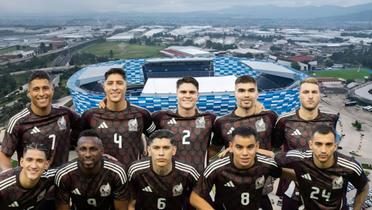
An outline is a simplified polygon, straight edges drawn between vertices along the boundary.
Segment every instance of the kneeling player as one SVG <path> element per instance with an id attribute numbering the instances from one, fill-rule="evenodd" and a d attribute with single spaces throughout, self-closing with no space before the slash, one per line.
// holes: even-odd
<path id="1" fill-rule="evenodd" d="M 248 209 L 259 209 L 261 200 L 263 187 L 268 176 L 277 177 L 281 176 L 281 170 L 274 161 L 273 159 L 256 154 L 259 145 L 256 139 L 257 135 L 256 131 L 251 128 L 245 127 L 238 127 L 232 133 L 232 139 L 230 143 L 232 155 L 216 161 L 209 165 L 204 172 L 192 194 L 190 199 L 191 205 L 198 209 L 204 210 L 217 209 L 227 209 L 231 210 Z M 215 187 L 215 193 L 211 192 L 214 185 Z"/>
<path id="2" fill-rule="evenodd" d="M 53 186 L 53 182 L 55 173 L 55 169 L 53 169 L 46 171 L 49 166 L 49 160 L 48 149 L 45 145 L 33 143 L 31 143 L 24 148 L 23 155 L 20 159 L 20 167 L 13 168 L 3 172 L 0 175 L 0 209 L 2 210 L 13 209 L 11 210 L 31 209 L 38 208 L 40 204 L 46 197 Z"/>
<path id="3" fill-rule="evenodd" d="M 103 157 L 103 147 L 102 142 L 98 137 L 97 133 L 93 130 L 86 130 L 81 132 L 78 141 L 77 151 L 78 155 L 78 159 L 70 162 L 60 168 L 57 172 L 55 178 L 55 183 L 58 187 L 57 194 L 57 210 L 69 210 L 70 198 L 72 202 L 72 210 L 118 210 L 127 209 L 129 196 L 127 181 L 127 177 L 123 166 L 119 162 L 110 160 Z"/>
<path id="4" fill-rule="evenodd" d="M 298 184 L 299 191 L 302 198 L 305 209 L 348 209 L 344 200 L 347 189 L 348 182 L 352 183 L 358 191 L 354 203 L 354 209 L 360 209 L 368 193 L 368 180 L 363 170 L 357 162 L 351 158 L 336 152 L 337 146 L 335 139 L 335 130 L 322 124 L 314 133 L 309 143 L 310 150 L 303 152 L 295 150 L 291 150 L 286 153 L 279 153 L 274 157 L 279 166 L 291 168 L 294 170 Z"/>
<path id="5" fill-rule="evenodd" d="M 174 135 L 171 131 L 162 129 L 154 132 L 150 137 L 148 151 L 151 157 L 137 162 L 133 163 L 129 169 L 128 175 L 129 174 L 131 194 L 132 198 L 129 206 L 129 210 L 139 209 L 144 210 L 164 209 L 173 210 L 182 210 L 189 209 L 189 205 L 188 202 L 190 194 L 198 179 L 199 175 L 195 168 L 186 164 L 174 160 L 173 157 L 176 153 L 176 147 L 174 141 Z"/>

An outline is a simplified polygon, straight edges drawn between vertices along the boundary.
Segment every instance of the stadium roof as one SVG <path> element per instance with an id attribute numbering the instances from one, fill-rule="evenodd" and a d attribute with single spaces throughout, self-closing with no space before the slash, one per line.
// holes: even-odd
<path id="1" fill-rule="evenodd" d="M 164 51 L 172 54 L 176 54 L 174 56 L 199 56 L 204 57 L 211 56 L 211 52 L 210 54 L 209 52 L 196 47 L 190 46 L 171 46 L 161 51 L 162 52 Z M 178 52 L 180 55 L 177 54 Z"/>
<path id="2" fill-rule="evenodd" d="M 234 92 L 235 82 L 236 76 L 222 76 L 220 77 L 198 77 L 194 78 L 199 82 L 199 91 L 200 95 L 211 93 L 218 94 L 225 94 L 228 92 Z M 149 78 L 146 83 L 144 87 L 142 92 L 142 96 L 165 95 L 163 96 L 176 95 L 176 83 L 179 78 Z"/>
<path id="3" fill-rule="evenodd" d="M 243 61 L 240 61 L 243 63 L 256 71 L 263 73 L 292 79 L 295 79 L 295 72 L 291 70 L 284 66 L 273 63 L 258 61 L 247 60 Z"/>
<path id="4" fill-rule="evenodd" d="M 146 59 L 146 63 L 150 63 L 165 62 L 175 62 L 192 61 L 211 61 L 214 59 L 210 58 L 202 58 L 197 57 L 193 58 L 160 58 Z"/>
<path id="5" fill-rule="evenodd" d="M 101 80 L 103 81 L 105 72 L 112 68 L 123 68 L 123 65 L 121 64 L 114 64 L 112 65 L 107 65 L 91 66 L 87 67 L 90 69 L 87 71 L 83 71 L 80 75 L 77 80 L 77 84 L 78 86 L 89 83 Z"/>
<path id="6" fill-rule="evenodd" d="M 370 101 L 372 101 L 372 94 L 369 93 L 370 90 L 372 90 L 372 83 L 366 83 L 365 85 L 360 88 L 356 88 L 355 90 L 355 94 L 359 96 L 360 97 L 367 99 Z"/>

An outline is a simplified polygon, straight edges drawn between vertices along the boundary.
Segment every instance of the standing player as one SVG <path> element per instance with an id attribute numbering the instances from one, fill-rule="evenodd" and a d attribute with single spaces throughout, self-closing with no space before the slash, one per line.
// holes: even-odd
<path id="1" fill-rule="evenodd" d="M 259 144 L 257 140 L 258 136 L 254 129 L 247 127 L 239 127 L 232 130 L 232 139 L 229 144 L 232 152 L 230 156 L 218 160 L 209 165 L 204 172 L 192 194 L 190 199 L 191 205 L 200 210 L 223 209 L 232 209 L 236 210 L 249 209 L 257 209 L 261 208 L 262 191 L 265 185 L 265 181 L 269 176 L 278 177 L 281 175 L 281 170 L 274 161 L 273 159 L 256 154 Z M 210 194 L 213 186 L 215 186 L 215 194 L 214 199 Z"/>
<path id="2" fill-rule="evenodd" d="M 33 209 L 37 209 L 42 201 L 43 201 L 53 186 L 53 182 L 55 173 L 55 169 L 47 170 L 49 166 L 48 155 L 48 148 L 40 144 L 32 143 L 23 148 L 23 154 L 20 160 L 20 166 L 6 171 L 0 174 L 0 210 L 14 210 Z"/>
<path id="3" fill-rule="evenodd" d="M 334 129 L 323 125 L 316 129 L 309 143 L 310 150 L 303 152 L 296 150 L 292 150 L 287 153 L 280 153 L 274 158 L 280 166 L 294 169 L 300 193 L 305 209 L 317 209 L 321 210 L 332 209 L 341 209 L 346 210 L 350 208 L 342 205 L 345 203 L 344 198 L 347 191 L 348 181 L 357 189 L 357 193 L 354 204 L 354 209 L 360 210 L 368 193 L 368 179 L 363 170 L 357 162 L 351 158 L 343 155 L 337 152 L 336 135 Z"/>
<path id="4" fill-rule="evenodd" d="M 58 188 L 57 191 L 57 210 L 70 210 L 70 198 L 72 203 L 72 210 L 126 210 L 128 204 L 129 194 L 127 182 L 127 177 L 123 166 L 119 162 L 103 158 L 103 145 L 97 134 L 94 130 L 86 130 L 80 133 L 77 148 L 78 159 L 70 162 L 61 167 L 57 172 L 55 178 L 55 183 Z"/>
<path id="5" fill-rule="evenodd" d="M 54 91 L 52 82 L 48 74 L 42 71 L 38 71 L 31 74 L 28 84 L 28 96 L 31 100 L 31 105 L 27 107 L 19 113 L 12 117 L 9 122 L 2 144 L 0 155 L 0 164 L 2 169 L 6 169 L 11 168 L 10 158 L 16 150 L 19 161 L 25 147 L 24 146 L 34 142 L 44 144 L 48 147 L 50 154 L 50 163 L 51 167 L 59 166 L 68 161 L 69 149 L 71 145 L 76 145 L 76 138 L 80 129 L 80 119 L 79 115 L 67 108 L 63 107 L 59 107 L 52 105 L 52 100 Z"/>
<path id="6" fill-rule="evenodd" d="M 320 88 L 316 78 L 306 78 L 301 82 L 299 91 L 301 106 L 299 109 L 292 113 L 290 113 L 279 118 L 275 130 L 275 135 L 274 146 L 278 147 L 282 146 L 283 151 L 286 152 L 290 150 L 305 150 L 309 149 L 308 142 L 317 127 L 321 125 L 327 125 L 335 129 L 339 115 L 326 113 L 319 110 L 320 96 Z M 290 183 L 285 180 L 281 180 L 279 184 L 277 195 L 283 196 L 283 202 L 282 209 L 297 209 L 301 204 L 300 199 L 294 187 L 295 186 L 294 182 Z"/>
<path id="7" fill-rule="evenodd" d="M 272 151 L 272 144 L 273 132 L 277 118 L 277 116 L 275 112 L 268 110 L 260 110 L 261 104 L 257 101 L 258 95 L 258 91 L 255 79 L 247 75 L 236 78 L 235 84 L 235 95 L 237 108 L 231 113 L 221 117 L 216 120 L 213 130 L 214 134 L 212 141 L 213 148 L 216 152 L 222 147 L 228 148 L 233 130 L 238 127 L 249 127 L 255 130 L 258 134 L 257 141 L 260 143 L 259 146 L 261 150 L 265 150 Z M 270 177 L 267 182 L 264 192 L 264 199 L 262 199 L 262 208 L 266 210 L 272 209 L 271 203 L 267 195 L 268 193 L 272 191 L 272 182 Z"/>
<path id="8" fill-rule="evenodd" d="M 173 110 L 159 111 L 153 114 L 152 117 L 157 128 L 168 129 L 172 131 L 175 135 L 175 144 L 177 148 L 176 158 L 195 167 L 200 174 L 206 166 L 208 157 L 207 152 L 210 142 L 212 127 L 216 116 L 209 112 L 199 112 L 196 106 L 198 95 L 199 85 L 196 79 L 192 77 L 184 77 L 177 81 L 177 100 L 178 98 L 177 110 Z"/>
<path id="9" fill-rule="evenodd" d="M 105 153 L 114 157 L 126 166 L 129 166 L 133 161 L 138 160 L 143 152 L 142 133 L 149 134 L 155 130 L 155 126 L 151 119 L 151 115 L 147 110 L 131 104 L 125 99 L 126 85 L 127 85 L 125 72 L 119 68 L 113 68 L 106 72 L 105 75 L 104 89 L 106 96 L 106 107 L 102 109 L 98 108 L 93 108 L 86 111 L 82 116 L 83 129 L 94 129 L 98 134 L 103 143 L 105 149 Z"/>
<path id="10" fill-rule="evenodd" d="M 131 193 L 132 198 L 130 203 L 129 210 L 139 209 L 144 210 L 164 209 L 169 210 L 182 210 L 189 209 L 189 196 L 199 177 L 198 172 L 192 166 L 176 161 L 173 157 L 176 153 L 176 147 L 174 143 L 174 135 L 171 131 L 162 129 L 154 132 L 150 137 L 148 151 L 151 157 L 134 163 L 129 169 L 129 174 Z"/>

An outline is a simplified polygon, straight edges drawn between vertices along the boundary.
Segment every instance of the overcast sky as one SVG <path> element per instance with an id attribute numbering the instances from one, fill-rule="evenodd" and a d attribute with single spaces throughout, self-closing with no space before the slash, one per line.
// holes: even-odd
<path id="1" fill-rule="evenodd" d="M 0 18 L 2 13 L 35 14 L 49 14 L 53 13 L 58 14 L 65 14 L 91 12 L 108 12 L 112 11 L 121 12 L 135 11 L 144 12 L 159 12 L 174 11 L 179 12 L 196 11 L 215 10 L 237 6 L 250 6 L 265 5 L 288 6 L 304 6 L 309 5 L 318 6 L 327 4 L 328 5 L 348 6 L 368 3 L 372 3 L 372 0 L 0 0 Z"/>

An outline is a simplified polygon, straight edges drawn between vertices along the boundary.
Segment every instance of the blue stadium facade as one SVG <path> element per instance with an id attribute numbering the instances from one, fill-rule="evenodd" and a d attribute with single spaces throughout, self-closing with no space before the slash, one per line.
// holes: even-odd
<path id="1" fill-rule="evenodd" d="M 72 95 L 76 111 L 81 113 L 90 108 L 98 106 L 98 102 L 102 100 L 104 96 L 103 92 L 88 90 L 81 86 L 80 75 L 89 73 L 93 69 L 99 67 L 103 69 L 107 66 L 107 71 L 110 66 L 121 66 L 126 70 L 128 85 L 144 85 L 144 79 L 143 66 L 147 61 L 144 59 L 131 59 L 129 60 L 120 60 L 111 62 L 101 63 L 85 67 L 77 72 L 69 78 L 67 85 Z M 299 107 L 298 92 L 298 82 L 307 76 L 303 73 L 290 69 L 296 77 L 291 84 L 286 87 L 271 89 L 261 89 L 259 97 L 259 101 L 264 104 L 265 108 L 272 110 L 280 114 L 289 112 Z M 244 75 L 250 75 L 258 79 L 263 74 L 241 62 L 247 59 L 232 57 L 214 57 L 211 60 L 215 77 L 233 75 L 237 76 Z M 212 94 L 208 95 L 200 95 L 198 103 L 198 108 L 203 111 L 212 111 L 218 115 L 222 115 L 231 112 L 235 107 L 235 102 L 234 93 L 228 93 L 216 95 Z M 169 109 L 176 108 L 177 100 L 175 96 L 141 96 L 137 94 L 127 94 L 127 99 L 132 103 L 139 106 L 147 108 L 151 112 L 163 109 Z M 103 79 L 104 71 L 102 71 L 101 78 L 91 82 L 96 82 Z M 267 84 L 266 79 L 263 83 Z M 280 80 L 278 76 L 276 80 Z M 178 75 L 181 77 L 185 75 Z"/>

